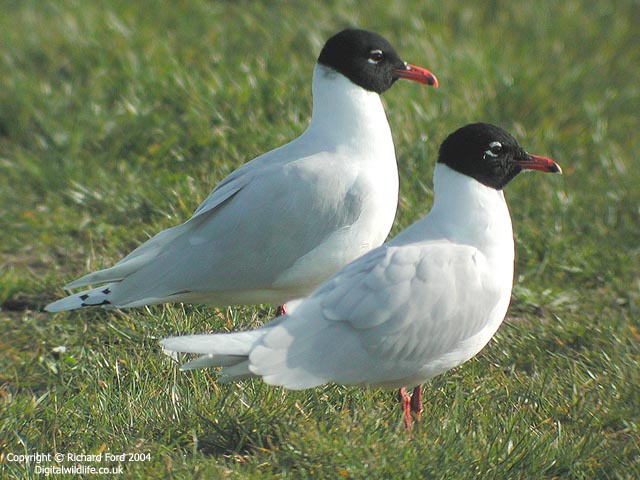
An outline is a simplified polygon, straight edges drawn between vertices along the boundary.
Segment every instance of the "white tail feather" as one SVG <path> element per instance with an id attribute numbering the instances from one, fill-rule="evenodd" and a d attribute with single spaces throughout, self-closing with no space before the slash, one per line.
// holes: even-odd
<path id="1" fill-rule="evenodd" d="M 266 334 L 268 329 L 262 328 L 254 331 L 223 334 L 199 335 L 191 335 L 167 338 L 159 342 L 165 352 L 176 352 L 202 354 L 202 356 L 182 365 L 181 370 L 187 370 L 215 367 L 224 367 L 222 373 L 226 381 L 238 378 L 244 378 L 251 375 L 247 360 L 250 352 L 256 342 Z"/>

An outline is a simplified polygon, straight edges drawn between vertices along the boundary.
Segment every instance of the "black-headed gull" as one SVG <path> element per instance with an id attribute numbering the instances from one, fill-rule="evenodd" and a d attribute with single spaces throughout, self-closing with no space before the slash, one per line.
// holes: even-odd
<path id="1" fill-rule="evenodd" d="M 101 287 L 77 293 L 47 305 L 44 309 L 54 312 L 90 306 L 131 307 L 170 302 L 186 302 L 220 305 L 271 303 L 279 305 L 308 294 L 343 266 L 384 242 L 392 226 L 397 205 L 398 177 L 393 141 L 380 96 L 399 79 L 408 79 L 437 87 L 437 78 L 428 70 L 405 63 L 381 35 L 363 30 L 347 29 L 331 37 L 322 49 L 313 73 L 313 108 L 311 121 L 305 132 L 294 141 L 260 156 L 239 168 L 220 182 L 187 222 L 161 232 L 136 249 L 113 267 L 86 275 L 66 285 L 66 290 L 97 284 Z"/>
<path id="2" fill-rule="evenodd" d="M 434 204 L 429 214 L 380 247 L 371 251 L 342 269 L 308 297 L 295 303 L 288 313 L 253 331 L 226 334 L 194 335 L 169 338 L 160 342 L 166 351 L 203 354 L 181 368 L 221 367 L 221 380 L 233 380 L 256 376 L 270 384 L 298 390 L 313 387 L 329 382 L 401 389 L 405 427 L 410 428 L 412 410 L 419 415 L 421 405 L 406 394 L 405 388 L 418 386 L 430 378 L 459 365 L 476 355 L 489 341 L 505 318 L 511 295 L 514 275 L 514 243 L 511 219 L 502 188 L 522 170 L 561 172 L 560 167 L 550 159 L 526 153 L 510 134 L 498 127 L 483 122 L 466 126 L 449 135 L 441 146 L 434 174 Z"/>

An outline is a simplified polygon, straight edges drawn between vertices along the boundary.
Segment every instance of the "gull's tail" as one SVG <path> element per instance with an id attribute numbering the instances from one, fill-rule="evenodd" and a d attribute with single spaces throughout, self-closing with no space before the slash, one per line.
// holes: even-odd
<path id="1" fill-rule="evenodd" d="M 253 331 L 223 334 L 191 335 L 172 337 L 162 340 L 160 343 L 165 353 L 172 352 L 200 354 L 201 356 L 181 366 L 181 370 L 215 367 L 222 367 L 220 374 L 220 381 L 230 381 L 253 376 L 248 367 L 248 358 L 253 346 L 268 332 L 268 328 L 260 328 Z"/>

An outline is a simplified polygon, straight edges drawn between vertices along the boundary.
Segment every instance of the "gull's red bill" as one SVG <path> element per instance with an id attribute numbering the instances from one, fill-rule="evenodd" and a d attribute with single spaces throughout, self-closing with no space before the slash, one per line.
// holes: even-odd
<path id="1" fill-rule="evenodd" d="M 528 159 L 520 160 L 515 163 L 523 169 L 534 170 L 541 171 L 547 173 L 562 173 L 562 169 L 557 163 L 552 160 L 548 158 L 536 155 L 528 154 Z"/>
<path id="2" fill-rule="evenodd" d="M 419 83 L 425 84 L 438 88 L 438 81 L 435 75 L 428 70 L 427 69 L 409 64 L 405 64 L 406 68 L 404 70 L 398 69 L 393 72 L 401 78 L 418 82 Z"/>

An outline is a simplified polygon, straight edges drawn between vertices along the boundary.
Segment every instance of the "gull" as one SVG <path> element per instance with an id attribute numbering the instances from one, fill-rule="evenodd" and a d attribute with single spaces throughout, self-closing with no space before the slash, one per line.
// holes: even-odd
<path id="1" fill-rule="evenodd" d="M 220 381 L 259 377 L 268 384 L 295 390 L 311 388 L 327 383 L 400 389 L 405 427 L 410 428 L 412 411 L 418 418 L 421 411 L 420 399 L 409 398 L 405 388 L 417 387 L 432 377 L 460 365 L 474 356 L 488 343 L 504 319 L 509 305 L 514 276 L 514 242 L 511 218 L 502 189 L 522 170 L 561 172 L 560 167 L 550 159 L 525 152 L 511 135 L 499 127 L 484 122 L 465 125 L 448 136 L 441 145 L 434 173 L 434 204 L 429 214 L 398 234 L 395 238 L 347 265 L 306 298 L 293 302 L 287 313 L 254 330 L 234 333 L 179 336 L 161 340 L 165 352 L 193 353 L 201 356 L 183 365 L 182 369 L 221 367 Z"/>
<path id="2" fill-rule="evenodd" d="M 65 289 L 101 285 L 96 288 L 76 293 L 47 305 L 45 310 L 55 312 L 93 306 L 121 308 L 172 302 L 203 303 L 217 306 L 267 303 L 279 305 L 307 295 L 344 265 L 383 243 L 392 227 L 398 200 L 398 175 L 393 141 L 380 95 L 401 78 L 437 87 L 437 78 L 426 69 L 405 63 L 385 38 L 365 30 L 347 29 L 331 37 L 324 46 L 317 60 L 312 81 L 313 109 L 310 124 L 304 133 L 294 141 L 266 153 L 240 167 L 219 183 L 187 222 L 159 233 L 133 251 L 113 267 L 90 273 L 66 285 Z"/>

